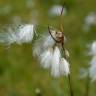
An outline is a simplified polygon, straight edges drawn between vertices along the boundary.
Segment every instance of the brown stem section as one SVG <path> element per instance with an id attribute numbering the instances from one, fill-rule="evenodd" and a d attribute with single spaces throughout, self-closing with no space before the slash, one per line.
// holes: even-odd
<path id="1" fill-rule="evenodd" d="M 64 7 L 64 5 L 61 10 L 60 19 L 60 28 L 61 32 L 64 32 L 63 23 L 63 18 L 62 14 L 63 16 Z"/>

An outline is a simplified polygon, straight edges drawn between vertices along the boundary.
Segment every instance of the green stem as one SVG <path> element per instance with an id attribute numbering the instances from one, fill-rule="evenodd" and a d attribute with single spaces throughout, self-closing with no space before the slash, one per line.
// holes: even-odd
<path id="1" fill-rule="evenodd" d="M 73 93 L 71 80 L 71 74 L 68 74 L 68 80 L 69 86 L 70 96 L 74 96 Z M 63 42 L 62 44 L 62 48 L 64 53 L 65 53 L 65 50 Z M 65 56 L 66 61 L 68 59 L 66 55 Z M 70 69 L 71 71 L 71 66 Z"/>

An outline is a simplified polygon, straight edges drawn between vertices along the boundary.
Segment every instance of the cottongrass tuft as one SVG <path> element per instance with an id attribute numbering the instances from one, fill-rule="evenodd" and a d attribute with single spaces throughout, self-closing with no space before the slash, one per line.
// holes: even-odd
<path id="1" fill-rule="evenodd" d="M 96 79 L 96 41 L 94 41 L 91 45 L 90 53 L 91 53 L 92 58 L 90 62 L 89 72 L 90 74 L 90 79 L 91 77 L 92 81 L 95 81 Z"/>
<path id="2" fill-rule="evenodd" d="M 88 55 L 92 56 L 92 58 L 89 63 L 89 66 L 87 70 L 85 69 L 82 70 L 81 68 L 81 71 L 80 78 L 83 78 L 88 76 L 88 74 L 92 82 L 96 80 L 96 41 L 95 41 L 91 44 L 90 45 L 90 50 L 88 54 Z"/>
<path id="3" fill-rule="evenodd" d="M 61 47 L 63 47 L 59 44 L 55 40 L 60 40 L 60 38 L 62 33 L 59 32 L 57 34 L 56 31 L 51 30 L 51 34 L 52 34 L 52 36 L 50 34 L 48 34 L 43 37 L 41 39 L 36 40 L 36 43 L 34 44 L 34 46 L 33 46 L 33 56 L 37 56 L 40 62 L 40 63 L 42 67 L 47 69 L 51 69 L 51 74 L 53 77 L 68 76 L 68 74 L 70 74 L 70 70 L 69 70 L 69 64 L 67 61 L 64 57 L 63 58 L 61 53 Z M 68 56 L 70 55 L 67 52 Z M 53 38 L 55 38 L 55 40 Z M 53 38 L 52 37 L 53 36 Z"/>
<path id="4" fill-rule="evenodd" d="M 52 58 L 51 71 L 51 75 L 54 77 L 56 77 L 65 76 L 63 75 L 68 76 L 69 73 L 70 75 L 69 64 L 66 59 L 61 57 L 60 49 L 56 46 L 54 50 L 54 52 Z"/>
<path id="5" fill-rule="evenodd" d="M 90 50 L 89 55 L 94 56 L 96 56 L 96 41 L 92 42 L 92 44 L 90 46 Z"/>
<path id="6" fill-rule="evenodd" d="M 68 61 L 64 58 L 61 58 L 60 67 L 61 73 L 62 75 L 66 75 L 66 77 L 69 73 L 70 75 L 69 65 Z"/>
<path id="7" fill-rule="evenodd" d="M 53 50 L 53 48 L 48 48 L 48 50 L 46 50 L 40 55 L 40 59 L 41 63 L 40 61 L 42 67 L 45 68 L 50 68 L 51 66 L 51 62 Z"/>
<path id="8" fill-rule="evenodd" d="M 7 30 L 7 32 L 1 32 L 0 35 L 0 43 L 3 43 L 7 45 L 10 45 L 14 43 L 20 44 L 25 43 L 31 42 L 33 38 L 34 34 L 34 25 L 30 24 L 24 24 L 26 25 L 18 26 L 18 28 L 13 28 L 9 27 Z M 14 31 L 14 29 L 15 29 L 15 30 Z"/>
<path id="9" fill-rule="evenodd" d="M 60 75 L 60 60 L 61 56 L 60 51 L 58 47 L 55 47 L 54 50 L 53 57 L 52 55 L 52 60 L 51 71 L 51 75 L 55 77 L 59 77 Z"/>
<path id="10" fill-rule="evenodd" d="M 41 52 L 44 52 L 46 49 L 51 48 L 54 46 L 55 42 L 51 36 L 49 35 L 51 34 L 48 34 L 43 36 L 39 39 L 37 39 L 33 47 L 33 56 L 37 57 L 36 56 L 38 57 L 39 56 L 43 53 Z M 53 34 L 54 34 L 54 33 L 53 32 Z"/>

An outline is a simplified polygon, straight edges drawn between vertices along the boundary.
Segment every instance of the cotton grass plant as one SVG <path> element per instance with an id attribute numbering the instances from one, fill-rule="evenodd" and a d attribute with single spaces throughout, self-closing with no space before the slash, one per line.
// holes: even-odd
<path id="1" fill-rule="evenodd" d="M 45 68 L 51 68 L 51 75 L 55 77 L 61 77 L 59 76 L 64 75 L 68 76 L 66 75 L 70 74 L 69 65 L 68 61 L 62 56 L 62 45 L 59 43 L 61 43 L 60 39 L 61 40 L 63 34 L 61 33 L 63 32 L 57 32 L 53 30 L 49 29 L 50 33 L 49 31 L 49 35 L 47 35 L 47 37 L 40 39 L 42 40 L 36 41 L 36 44 L 34 44 L 33 53 L 35 57 L 36 55 L 39 59 L 42 67 Z"/>
<path id="2" fill-rule="evenodd" d="M 89 96 L 90 94 L 90 88 L 91 82 L 95 81 L 96 79 L 96 41 L 94 41 L 90 46 L 90 50 L 89 55 L 93 56 L 92 57 L 91 62 L 90 60 L 90 65 L 89 66 L 87 75 L 88 79 L 87 79 L 86 92 L 86 96 Z"/>
<path id="3" fill-rule="evenodd" d="M 62 19 L 63 21 L 63 16 L 62 16 L 64 9 L 64 7 L 61 7 L 60 22 L 60 29 L 58 30 L 51 28 L 53 27 L 48 26 L 47 31 L 48 29 L 48 33 L 39 39 L 36 40 L 32 46 L 33 48 L 33 56 L 37 57 L 40 62 L 40 63 L 43 68 L 51 70 L 51 75 L 55 78 L 60 78 L 62 76 L 66 76 L 68 79 L 68 84 L 70 96 L 73 96 L 72 86 L 70 73 L 71 73 L 70 71 L 70 67 L 71 67 L 69 63 L 69 53 L 67 49 L 65 48 L 65 44 L 66 38 L 64 33 L 63 24 Z M 26 24 L 22 25 L 17 27 L 18 28 L 14 28 L 8 27 L 8 28 L 7 32 L 1 32 L 0 35 L 0 43 L 4 43 L 4 44 L 9 46 L 15 43 L 20 45 L 24 43 L 27 43 L 32 42 L 33 38 L 35 35 L 35 31 L 34 27 L 35 28 L 33 24 Z"/>
<path id="4" fill-rule="evenodd" d="M 95 41 L 90 44 L 89 45 L 89 51 L 87 55 L 92 57 L 91 58 L 91 59 L 88 65 L 88 68 L 84 69 L 81 70 L 81 73 L 80 78 L 87 78 L 86 81 L 87 79 L 86 84 L 86 89 L 85 96 L 90 96 L 90 92 L 91 88 L 90 88 L 92 83 L 96 80 L 96 41 Z"/>
<path id="5" fill-rule="evenodd" d="M 34 36 L 34 25 L 32 24 L 23 24 L 25 25 L 21 25 L 16 28 L 17 27 L 12 28 L 12 25 L 10 28 L 10 26 L 7 28 L 7 32 L 0 32 L 0 43 L 2 43 L 9 46 L 14 43 L 19 44 L 20 45 L 24 43 L 28 43 L 31 42 Z"/>
<path id="6" fill-rule="evenodd" d="M 38 57 L 41 65 L 42 67 L 47 69 L 51 69 L 51 75 L 56 78 L 59 78 L 61 76 L 66 76 L 68 79 L 69 84 L 70 96 L 73 96 L 72 85 L 71 86 L 70 70 L 69 57 L 69 53 L 65 47 L 65 42 L 66 36 L 65 38 L 64 32 L 62 20 L 63 19 L 62 16 L 64 8 L 63 6 L 61 10 L 60 21 L 60 30 L 55 30 L 55 29 L 53 30 L 49 25 L 48 28 L 48 34 L 46 35 L 42 38 L 38 40 L 37 39 L 35 45 L 34 43 L 33 51 L 33 55 Z"/>

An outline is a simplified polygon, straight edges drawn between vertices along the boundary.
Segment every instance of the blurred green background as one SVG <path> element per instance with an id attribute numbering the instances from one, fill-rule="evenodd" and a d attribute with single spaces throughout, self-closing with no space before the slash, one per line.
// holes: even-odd
<path id="1" fill-rule="evenodd" d="M 70 54 L 70 63 L 72 67 L 72 83 L 74 94 L 76 96 L 84 96 L 85 92 L 86 83 L 86 79 L 81 80 L 80 78 L 79 80 L 79 71 L 81 67 L 87 67 L 88 64 L 90 60 L 90 57 L 86 56 L 88 51 L 86 45 L 96 39 L 96 25 L 92 26 L 88 33 L 83 30 L 83 29 L 85 17 L 91 12 L 96 11 L 96 0 L 0 0 L 0 29 L 2 25 L 3 27 L 7 24 L 12 24 L 12 22 L 33 23 L 35 23 L 41 26 L 53 25 L 54 27 L 58 27 L 60 21 L 59 16 L 51 16 L 48 14 L 48 10 L 54 5 L 62 5 L 65 1 L 65 7 L 67 8 L 67 12 L 64 16 L 64 29 L 67 39 L 66 48 L 69 50 Z M 62 77 L 58 79 L 54 79 L 50 74 L 50 70 L 45 70 L 41 68 L 39 63 L 36 57 L 35 59 L 32 55 L 32 44 L 24 44 L 21 46 L 15 44 L 8 48 L 5 46 L 0 45 L 0 96 L 37 96 L 35 91 L 39 91 L 41 92 L 41 96 L 68 96 L 69 93 L 68 88 L 67 79 L 66 77 Z M 90 96 L 96 96 L 96 83 L 94 82 L 95 83 L 91 85 Z"/>

